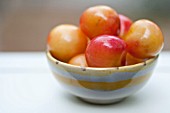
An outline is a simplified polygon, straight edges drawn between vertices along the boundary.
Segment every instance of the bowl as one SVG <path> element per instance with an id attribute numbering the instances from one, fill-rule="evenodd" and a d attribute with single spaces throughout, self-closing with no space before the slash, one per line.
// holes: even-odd
<path id="1" fill-rule="evenodd" d="M 53 74 L 58 81 L 67 91 L 76 96 L 88 102 L 98 104 L 107 104 L 117 102 L 122 100 L 128 97 L 136 92 L 144 86 L 147 82 L 151 76 L 157 62 L 157 60 L 159 56 L 157 56 L 148 60 L 144 62 L 133 65 L 119 67 L 105 68 L 104 68 L 82 67 L 69 64 L 60 61 L 56 59 L 51 55 L 49 51 L 46 52 L 46 53 L 49 65 Z"/>

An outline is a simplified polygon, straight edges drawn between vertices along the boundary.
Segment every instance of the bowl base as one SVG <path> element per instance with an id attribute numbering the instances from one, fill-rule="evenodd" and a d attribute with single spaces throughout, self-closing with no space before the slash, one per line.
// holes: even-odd
<path id="1" fill-rule="evenodd" d="M 96 104 L 111 104 L 118 103 L 126 99 L 127 97 L 115 99 L 104 100 L 92 99 L 87 98 L 77 97 L 84 101 L 89 103 Z"/>

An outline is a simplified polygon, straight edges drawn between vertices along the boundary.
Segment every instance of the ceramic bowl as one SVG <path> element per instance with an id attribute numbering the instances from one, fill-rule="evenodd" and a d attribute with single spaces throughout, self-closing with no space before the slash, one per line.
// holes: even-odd
<path id="1" fill-rule="evenodd" d="M 99 104 L 105 104 L 112 103 L 120 101 L 129 96 L 133 94 L 143 87 L 147 82 L 151 76 L 156 64 L 158 57 L 157 55 L 155 58 L 150 59 L 145 62 L 133 65 L 127 66 L 108 68 L 101 68 L 83 67 L 71 65 L 60 61 L 54 58 L 50 53 L 51 52 L 46 52 L 49 65 L 53 74 L 58 81 L 67 91 L 76 96 L 88 102 Z"/>

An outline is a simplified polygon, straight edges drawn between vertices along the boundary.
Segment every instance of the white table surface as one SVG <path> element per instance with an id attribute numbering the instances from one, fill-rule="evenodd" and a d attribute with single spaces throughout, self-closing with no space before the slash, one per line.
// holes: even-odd
<path id="1" fill-rule="evenodd" d="M 45 53 L 39 52 L 25 52 L 19 53 L 21 52 L 16 53 L 6 52 L 8 53 L 1 52 L 0 55 L 0 113 L 170 113 L 170 52 L 162 52 L 159 58 L 158 64 L 151 78 L 145 87 L 137 93 L 128 98 L 122 102 L 117 104 L 107 105 L 102 106 L 100 105 L 94 105 L 83 102 L 66 92 L 57 82 L 52 75 L 49 69 L 46 58 Z"/>

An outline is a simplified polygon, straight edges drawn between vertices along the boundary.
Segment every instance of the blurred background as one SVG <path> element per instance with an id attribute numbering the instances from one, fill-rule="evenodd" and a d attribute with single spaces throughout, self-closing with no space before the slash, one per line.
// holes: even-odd
<path id="1" fill-rule="evenodd" d="M 79 18 L 82 12 L 87 8 L 96 5 L 108 5 L 115 9 L 119 13 L 124 14 L 130 17 L 134 21 L 138 19 L 143 18 L 149 19 L 157 23 L 161 28 L 165 37 L 165 43 L 164 50 L 170 50 L 170 44 L 168 44 L 170 41 L 169 35 L 170 37 L 170 0 L 0 0 L 0 51 L 44 51 L 46 48 L 46 41 L 48 33 L 54 26 L 65 23 L 79 25 Z"/>

